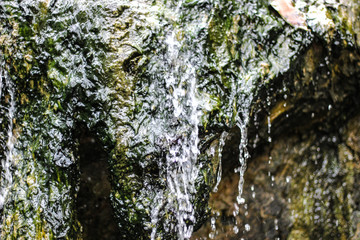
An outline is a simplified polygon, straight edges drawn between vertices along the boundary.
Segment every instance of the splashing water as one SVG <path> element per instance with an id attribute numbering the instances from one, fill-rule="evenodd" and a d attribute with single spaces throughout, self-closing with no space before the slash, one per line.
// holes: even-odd
<path id="1" fill-rule="evenodd" d="M 175 210 L 177 223 L 176 230 L 178 235 L 178 239 L 189 239 L 193 231 L 193 225 L 196 221 L 195 216 L 195 210 L 193 204 L 193 197 L 196 193 L 195 182 L 199 174 L 199 168 L 196 163 L 200 152 L 198 148 L 199 141 L 198 128 L 201 114 L 200 107 L 200 102 L 197 96 L 197 90 L 196 67 L 198 59 L 194 58 L 192 52 L 186 48 L 186 35 L 183 40 L 178 37 L 182 30 L 175 28 L 167 37 L 165 42 L 167 46 L 166 56 L 168 65 L 170 68 L 165 77 L 166 81 L 166 86 L 170 93 L 167 100 L 171 101 L 173 108 L 173 117 L 178 123 L 175 133 L 165 135 L 169 145 L 169 150 L 166 157 L 167 171 L 167 185 L 170 192 L 169 197 L 169 208 Z M 179 12 L 182 2 L 177 5 L 175 16 L 179 17 Z"/>
<path id="2" fill-rule="evenodd" d="M 4 73 L 2 72 L 4 72 L 1 66 L 0 71 L 0 101 L 1 99 L 2 93 L 3 83 Z"/>
<path id="3" fill-rule="evenodd" d="M 2 168 L 0 192 L 0 209 L 2 209 L 6 202 L 8 193 L 11 189 L 13 182 L 11 170 L 11 167 L 13 163 L 13 157 L 14 143 L 15 137 L 13 133 L 13 122 L 15 110 L 15 96 L 14 88 L 5 70 L 1 68 L 0 73 L 0 90 L 2 89 L 3 81 L 8 90 L 9 96 L 8 118 L 8 129 L 6 133 L 7 137 L 5 149 L 5 158 L 1 162 Z M 0 93 L 0 100 L 1 98 L 1 91 Z"/>

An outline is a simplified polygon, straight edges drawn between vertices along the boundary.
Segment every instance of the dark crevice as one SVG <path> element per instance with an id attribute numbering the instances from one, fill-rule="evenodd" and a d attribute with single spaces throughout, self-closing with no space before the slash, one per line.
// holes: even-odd
<path id="1" fill-rule="evenodd" d="M 107 154 L 101 146 L 98 140 L 87 130 L 82 130 L 79 149 L 80 159 L 80 187 L 77 200 L 77 205 L 78 217 L 83 229 L 82 235 L 84 240 L 96 240 L 100 239 L 107 240 L 113 240 L 118 239 L 119 234 L 119 230 L 114 218 L 109 196 L 110 196 L 110 183 L 108 179 L 108 169 Z"/>
<path id="2" fill-rule="evenodd" d="M 222 154 L 222 176 L 226 176 L 230 175 L 235 171 L 233 170 L 237 168 L 240 166 L 239 157 L 239 146 L 241 139 L 241 132 L 239 128 L 237 127 L 232 128 L 234 129 L 230 129 L 229 134 L 225 143 L 225 145 Z"/>

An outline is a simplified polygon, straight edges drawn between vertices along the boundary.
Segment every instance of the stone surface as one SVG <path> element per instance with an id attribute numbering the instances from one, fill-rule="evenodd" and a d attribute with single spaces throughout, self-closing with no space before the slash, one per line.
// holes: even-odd
<path id="1" fill-rule="evenodd" d="M 200 231 L 194 234 L 193 239 L 199 239 L 210 234 L 215 235 L 214 239 L 237 239 L 241 237 L 249 239 L 273 239 L 277 237 L 281 239 L 328 239 L 332 238 L 341 239 L 358 239 L 358 217 L 359 208 L 357 191 L 358 187 L 357 180 L 360 176 L 360 170 L 358 162 L 359 152 L 352 150 L 346 141 L 358 132 L 360 116 L 356 115 L 347 122 L 340 128 L 333 126 L 332 131 L 328 133 L 316 130 L 311 130 L 307 133 L 292 133 L 280 136 L 267 146 L 249 162 L 245 177 L 244 194 L 244 204 L 236 205 L 236 188 L 238 176 L 230 171 L 224 172 L 225 176 L 219 186 L 219 191 L 211 195 L 210 202 L 214 211 L 220 215 L 216 217 L 216 230 L 211 231 L 209 224 Z M 234 226 L 238 226 L 240 231 L 234 234 Z M 240 213 L 233 215 L 237 205 Z M 245 230 L 248 223 L 250 231 Z"/>
<path id="2" fill-rule="evenodd" d="M 0 2 L 1 83 L 0 88 L 0 158 L 11 161 L 11 168 L 2 165 L 1 189 L 11 188 L 1 209 L 2 239 L 35 239 L 73 239 L 88 238 L 97 221 L 84 218 L 92 213 L 83 206 L 100 204 L 105 214 L 94 214 L 94 220 L 109 216 L 110 208 L 105 196 L 111 190 L 111 201 L 119 229 L 108 224 L 108 231 L 126 238 L 179 239 L 179 227 L 197 229 L 209 217 L 208 199 L 213 209 L 217 234 L 209 224 L 194 234 L 193 238 L 209 236 L 220 239 L 238 239 L 242 236 L 251 239 L 310 239 L 329 238 L 342 239 L 357 238 L 359 234 L 359 206 L 357 193 L 359 148 L 358 117 L 359 65 L 358 10 L 357 1 L 296 1 L 294 11 L 301 16 L 301 28 L 288 24 L 283 11 L 274 7 L 274 1 L 188 1 L 177 3 L 170 1 L 72 1 L 37 2 Z M 190 182 L 192 188 L 182 184 L 179 191 L 187 192 L 192 210 L 180 210 L 181 201 L 168 186 L 191 167 L 196 170 Z M 96 139 L 99 146 L 99 159 L 108 158 L 109 173 L 104 163 L 85 161 L 87 155 L 79 147 L 87 137 Z M 239 157 L 248 160 L 242 203 L 236 204 L 239 174 L 233 172 L 239 165 Z M 190 165 L 182 166 L 169 160 L 175 150 L 184 151 L 190 149 L 195 157 Z M 210 194 L 217 181 L 218 171 L 222 171 L 223 178 L 217 193 Z M 184 224 L 178 213 L 188 214 Z M 96 174 L 91 172 L 91 167 L 103 169 Z M 199 151 L 188 148 L 191 144 L 198 145 Z M 90 136 L 81 136 L 81 126 Z M 5 171 L 11 172 L 11 181 L 5 177 Z M 226 146 L 221 157 L 222 139 Z M 87 175 L 96 179 L 93 186 Z M 12 103 L 17 107 L 11 116 Z"/>
<path id="3" fill-rule="evenodd" d="M 345 22 L 338 22 L 339 18 L 334 17 L 340 9 L 327 5 L 322 8 L 320 3 L 313 5 L 312 12 L 317 8 L 328 13 L 325 22 L 313 20 L 307 23 L 316 38 L 292 69 L 279 78 L 275 84 L 270 84 L 270 92 L 265 91 L 253 108 L 253 126 L 249 131 L 251 157 L 245 176 L 245 182 L 242 203 L 238 204 L 236 188 L 238 176 L 232 170 L 237 167 L 236 148 L 232 147 L 231 141 L 227 144 L 230 151 L 236 152 L 227 159 L 222 161 L 228 164 L 217 193 L 212 193 L 209 204 L 213 206 L 213 217 L 216 225 L 211 226 L 211 220 L 193 235 L 193 239 L 211 238 L 216 239 L 333 239 L 358 239 L 358 213 L 359 209 L 357 191 L 357 180 L 360 174 L 358 164 L 359 157 L 357 147 L 359 123 L 359 103 L 357 99 L 359 88 L 359 53 L 356 47 L 355 36 L 340 27 Z M 349 5 L 353 10 L 347 12 L 353 19 L 356 7 Z M 304 7 L 305 15 L 309 17 L 311 6 L 307 11 Z M 344 38 L 338 41 L 335 37 L 343 34 Z M 286 85 L 285 92 L 277 91 Z M 265 101 L 265 95 L 269 96 L 270 101 Z"/>

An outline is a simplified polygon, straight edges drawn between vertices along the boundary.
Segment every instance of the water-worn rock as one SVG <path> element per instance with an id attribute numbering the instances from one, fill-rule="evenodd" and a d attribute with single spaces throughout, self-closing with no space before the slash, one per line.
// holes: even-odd
<path id="1" fill-rule="evenodd" d="M 254 119 L 253 124 L 249 131 L 250 145 L 252 155 L 245 176 L 243 199 L 240 204 L 236 202 L 237 193 L 229 190 L 236 188 L 237 174 L 232 172 L 234 161 L 234 154 L 229 155 L 230 160 L 222 160 L 228 163 L 227 170 L 217 193 L 211 194 L 210 203 L 215 211 L 213 227 L 208 223 L 198 232 L 193 235 L 194 239 L 210 235 L 216 239 L 237 239 L 241 238 L 254 239 L 358 239 L 358 226 L 357 179 L 360 175 L 357 160 L 359 156 L 355 148 L 358 136 L 359 106 L 357 95 L 360 86 L 358 77 L 360 68 L 356 34 L 343 22 L 346 17 L 338 18 L 340 12 L 353 18 L 355 6 L 350 4 L 352 10 L 346 13 L 343 8 L 320 2 L 313 4 L 309 2 L 302 7 L 314 38 L 306 51 L 295 63 L 292 68 L 270 84 L 270 91 L 264 90 L 253 109 Z M 321 21 L 315 18 L 309 19 L 317 12 L 326 18 Z M 229 151 L 237 151 L 229 142 Z M 270 96 L 267 102 L 264 96 Z"/>
<path id="2" fill-rule="evenodd" d="M 110 44 L 114 52 L 109 59 L 110 70 L 109 74 L 114 80 L 112 105 L 110 111 L 111 118 L 107 123 L 116 144 L 110 162 L 113 187 L 112 197 L 116 214 L 124 236 L 172 238 L 187 238 L 187 232 L 199 226 L 206 217 L 208 195 L 216 182 L 219 160 L 214 150 L 221 141 L 221 137 L 239 125 L 242 129 L 241 133 L 242 145 L 246 144 L 246 128 L 253 97 L 257 89 L 265 86 L 291 67 L 292 64 L 312 40 L 308 32 L 286 25 L 282 19 L 277 18 L 265 4 L 251 1 L 241 4 L 233 2 L 211 2 L 206 1 L 186 3 L 175 5 L 157 1 L 150 4 L 145 2 L 138 4 L 120 2 L 115 12 L 122 17 L 117 18 Z M 198 140 L 200 153 L 194 153 L 191 147 L 196 145 Z M 198 86 L 193 90 L 193 81 Z M 183 156 L 187 165 L 182 164 Z M 246 148 L 242 154 L 246 157 Z M 188 208 L 180 209 L 185 204 Z"/>
<path id="3" fill-rule="evenodd" d="M 101 23 L 101 15 L 94 17 L 101 9 L 91 5 L 79 5 L 65 1 L 60 2 L 24 1 L 2 1 L 0 5 L 1 31 L 1 77 L 0 81 L 1 121 L 1 181 L 1 239 L 81 239 L 81 226 L 77 219 L 76 200 L 79 184 L 79 160 L 76 127 L 85 121 L 90 128 L 100 120 L 102 111 L 98 106 L 101 102 L 96 86 L 101 83 L 102 55 L 100 50 L 103 46 L 101 38 L 98 34 Z"/>
<path id="4" fill-rule="evenodd" d="M 86 154 L 79 153 L 78 145 L 89 136 L 80 136 L 86 131 L 99 145 L 99 159 L 108 158 L 111 189 L 111 199 L 121 238 L 154 239 L 187 239 L 207 218 L 209 213 L 208 202 L 211 191 L 217 185 L 221 171 L 223 176 L 218 193 L 212 194 L 211 205 L 219 213 L 216 224 L 223 225 L 214 236 L 221 239 L 245 236 L 251 239 L 279 238 L 283 239 L 348 238 L 357 236 L 359 211 L 356 192 L 358 141 L 356 114 L 359 105 L 357 99 L 359 67 L 357 9 L 356 1 L 296 1 L 296 8 L 289 7 L 295 14 L 291 20 L 278 1 L 155 1 L 30 1 L 4 1 L 0 3 L 0 33 L 1 50 L 0 108 L 1 205 L 2 239 L 83 238 L 76 207 L 86 206 L 86 197 L 75 203 L 79 187 L 86 188 L 84 176 L 95 176 L 101 184 L 89 187 L 97 198 L 103 198 L 110 186 L 102 173 L 93 175 L 86 170 L 94 163 L 85 162 Z M 245 159 L 249 161 L 243 196 L 245 203 L 235 206 L 238 184 L 244 183 L 241 175 L 232 173 L 235 167 L 243 174 Z M 89 238 L 89 229 L 85 229 L 85 238 Z M 103 164 L 93 164 L 103 168 Z"/>

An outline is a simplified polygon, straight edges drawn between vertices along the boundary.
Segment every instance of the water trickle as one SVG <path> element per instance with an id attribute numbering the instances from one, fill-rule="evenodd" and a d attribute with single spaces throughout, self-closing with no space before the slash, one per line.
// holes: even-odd
<path id="1" fill-rule="evenodd" d="M 268 126 L 268 142 L 271 143 L 272 142 L 271 133 L 271 119 L 270 114 L 267 118 Z"/>
<path id="2" fill-rule="evenodd" d="M 2 209 L 6 203 L 8 194 L 11 189 L 13 182 L 11 170 L 12 164 L 13 164 L 14 146 L 15 137 L 13 133 L 14 126 L 15 102 L 15 91 L 12 83 L 7 73 L 4 69 L 1 69 L 0 74 L 1 84 L 0 89 L 2 89 L 4 84 L 7 89 L 9 96 L 9 105 L 7 109 L 7 113 L 8 127 L 5 138 L 6 143 L 4 147 L 5 151 L 5 157 L 1 161 L 2 171 L 0 185 L 0 209 Z M 1 93 L 0 95 L 0 101 L 1 99 Z"/>
<path id="3" fill-rule="evenodd" d="M 220 183 L 222 176 L 222 163 L 221 158 L 222 160 L 222 154 L 223 148 L 225 144 L 225 140 L 228 135 L 228 133 L 227 132 L 223 132 L 221 135 L 219 140 L 218 153 L 217 159 L 219 159 L 219 167 L 218 169 L 216 183 L 214 189 L 213 187 L 213 192 L 217 192 L 218 191 L 218 187 Z"/>
<path id="4" fill-rule="evenodd" d="M 238 118 L 237 123 L 237 125 L 241 131 L 239 149 L 239 160 L 240 166 L 237 171 L 239 172 L 239 177 L 238 191 L 238 195 L 237 200 L 238 204 L 241 204 L 242 200 L 242 196 L 244 181 L 244 176 L 247 166 L 247 161 L 250 157 L 247 147 L 248 140 L 247 127 L 249 120 L 249 114 L 247 108 L 243 113 L 243 119 Z"/>
<path id="5" fill-rule="evenodd" d="M 0 100 L 1 102 L 2 91 L 3 85 L 4 71 L 2 68 L 2 66 L 0 66 Z"/>
<path id="6" fill-rule="evenodd" d="M 183 34 L 182 29 L 176 27 L 166 36 L 166 49 L 167 65 L 170 67 L 165 75 L 167 89 L 171 93 L 168 97 L 168 101 L 172 103 L 173 110 L 172 117 L 178 124 L 175 132 L 166 134 L 166 139 L 169 144 L 169 149 L 166 157 L 167 171 L 167 186 L 169 191 L 168 208 L 175 210 L 177 223 L 176 230 L 178 235 L 178 239 L 189 239 L 193 231 L 193 225 L 196 221 L 195 216 L 195 210 L 193 204 L 193 196 L 196 194 L 195 183 L 199 173 L 199 168 L 196 162 L 200 152 L 198 148 L 199 140 L 198 131 L 198 127 L 201 115 L 200 106 L 200 102 L 197 95 L 196 61 L 200 61 L 194 57 L 191 50 L 187 49 L 185 41 L 187 36 L 179 37 Z M 173 21 L 180 21 L 180 15 L 179 10 L 182 4 L 181 0 L 176 9 Z M 151 238 L 155 239 L 155 231 L 153 230 Z"/>

